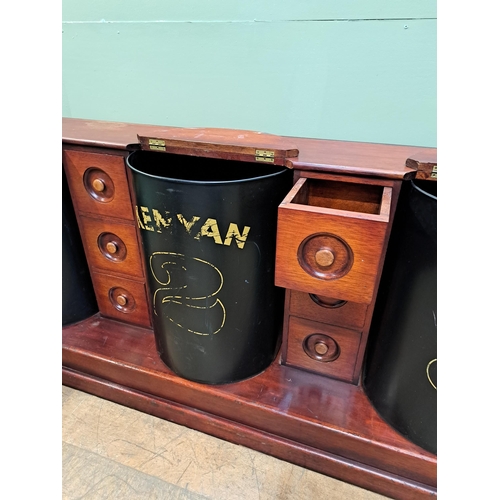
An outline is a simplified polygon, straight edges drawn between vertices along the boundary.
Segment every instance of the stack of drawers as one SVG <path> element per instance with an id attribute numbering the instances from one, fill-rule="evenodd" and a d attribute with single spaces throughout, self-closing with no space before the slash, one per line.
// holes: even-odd
<path id="1" fill-rule="evenodd" d="M 393 182 L 366 178 L 300 172 L 296 183 L 278 209 L 276 273 L 276 285 L 287 288 L 285 308 L 282 363 L 352 383 L 358 383 L 379 278 L 388 238 Z"/>
<path id="2" fill-rule="evenodd" d="M 80 150 L 76 147 L 66 146 L 63 152 L 63 163 L 72 197 L 100 312 L 103 316 L 125 322 L 149 328 L 151 323 L 144 275 L 134 212 L 132 206 L 126 172 L 125 159 L 126 153 L 118 151 L 92 152 Z"/>

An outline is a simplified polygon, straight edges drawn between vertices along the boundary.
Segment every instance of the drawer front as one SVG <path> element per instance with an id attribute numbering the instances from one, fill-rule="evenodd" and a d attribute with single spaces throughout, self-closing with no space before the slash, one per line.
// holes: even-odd
<path id="1" fill-rule="evenodd" d="M 105 271 L 109 271 L 126 274 L 139 279 L 143 278 L 143 274 L 136 230 L 134 225 L 115 222 L 110 222 L 109 219 L 104 220 L 96 219 L 89 217 L 81 216 L 80 219 L 82 239 L 86 250 L 87 259 L 90 266 Z"/>
<path id="2" fill-rule="evenodd" d="M 362 304 L 319 296 L 302 292 L 291 290 L 290 295 L 289 310 L 291 315 L 296 316 L 315 321 L 361 330 L 364 327 L 367 308 L 367 304 Z"/>
<path id="3" fill-rule="evenodd" d="M 126 174 L 126 169 L 123 156 L 119 155 L 114 155 L 65 150 L 63 154 L 63 160 L 71 192 L 75 207 L 78 211 L 125 219 L 133 221 L 134 219 Z"/>
<path id="4" fill-rule="evenodd" d="M 391 192 L 391 188 L 380 188 L 380 202 L 379 213 L 365 213 L 329 207 L 328 191 L 323 198 L 302 196 L 299 189 L 306 186 L 306 179 L 300 179 L 278 209 L 277 249 L 275 282 L 277 286 L 359 303 L 369 304 L 373 297 L 375 285 L 381 264 L 381 259 L 388 226 Z M 345 203 L 346 207 L 363 207 L 362 203 L 352 204 Z M 309 205 L 309 201 L 322 203 L 322 206 Z M 338 204 L 330 203 L 335 207 L 343 207 L 341 199 Z"/>
<path id="5" fill-rule="evenodd" d="M 100 273 L 94 272 L 92 278 L 99 308 L 102 315 L 117 320 L 134 324 L 145 327 L 151 327 L 145 284 L 141 282 L 123 278 L 119 278 Z"/>
<path id="6" fill-rule="evenodd" d="M 287 345 L 285 356 L 285 364 L 318 373 L 349 382 L 353 382 L 354 369 L 359 348 L 361 334 L 354 331 L 305 320 L 290 315 L 288 328 Z"/>

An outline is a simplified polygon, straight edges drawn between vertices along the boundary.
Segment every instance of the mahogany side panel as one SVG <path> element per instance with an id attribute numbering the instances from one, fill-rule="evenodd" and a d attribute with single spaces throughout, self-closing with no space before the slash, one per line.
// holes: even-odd
<path id="1" fill-rule="evenodd" d="M 371 302 L 368 306 L 365 322 L 365 326 L 362 335 L 359 354 L 356 363 L 354 374 L 354 379 L 359 381 L 361 377 L 368 339 L 369 332 L 377 297 L 383 267 L 392 228 L 399 198 L 402 182 L 394 181 L 392 187 L 392 201 L 388 215 L 388 226 L 382 246 L 382 250 L 378 267 L 377 275 L 374 286 L 374 294 Z"/>

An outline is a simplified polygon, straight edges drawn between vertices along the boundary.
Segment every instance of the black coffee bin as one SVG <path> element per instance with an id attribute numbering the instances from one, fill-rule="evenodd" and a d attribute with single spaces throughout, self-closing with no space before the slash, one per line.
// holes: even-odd
<path id="1" fill-rule="evenodd" d="M 282 326 L 284 291 L 274 286 L 276 231 L 278 206 L 292 186 L 292 173 L 288 168 L 247 162 L 138 150 L 130 154 L 127 159 L 144 259 L 157 349 L 160 357 L 167 367 L 183 378 L 206 384 L 223 384 L 243 380 L 259 373 L 269 366 L 277 354 Z"/>
<path id="2" fill-rule="evenodd" d="M 83 246 L 80 235 L 77 222 L 65 173 L 63 169 L 62 176 L 62 294 L 62 325 L 66 326 L 83 320 L 97 313 L 98 307 Z"/>
<path id="3" fill-rule="evenodd" d="M 403 184 L 388 248 L 368 344 L 364 380 L 366 393 L 381 416 L 394 428 L 412 442 L 433 454 L 437 454 L 437 181 L 408 181 Z"/>

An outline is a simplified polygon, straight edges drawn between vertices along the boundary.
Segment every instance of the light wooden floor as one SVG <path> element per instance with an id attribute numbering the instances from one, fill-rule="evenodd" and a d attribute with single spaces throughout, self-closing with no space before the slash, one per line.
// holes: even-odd
<path id="1" fill-rule="evenodd" d="M 325 500 L 347 499 L 352 500 L 381 500 L 385 497 L 248 449 L 160 419 L 64 386 L 62 390 L 62 500 L 91 499 L 148 500 L 152 499 L 185 500 L 209 499 L 220 500 L 300 500 L 304 499 Z"/>

